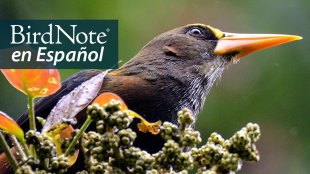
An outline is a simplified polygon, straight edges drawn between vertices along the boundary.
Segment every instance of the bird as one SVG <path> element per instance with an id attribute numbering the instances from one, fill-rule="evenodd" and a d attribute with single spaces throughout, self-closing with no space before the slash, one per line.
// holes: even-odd
<path id="1" fill-rule="evenodd" d="M 223 71 L 230 65 L 236 62 L 242 57 L 259 50 L 274 46 L 288 42 L 301 39 L 299 36 L 287 35 L 259 34 L 239 34 L 224 32 L 208 25 L 200 24 L 189 24 L 166 32 L 156 37 L 148 43 L 131 59 L 118 69 L 108 73 L 105 77 L 101 88 L 98 95 L 105 92 L 111 92 L 120 96 L 129 108 L 139 114 L 150 122 L 162 121 L 163 122 L 167 121 L 178 125 L 177 116 L 177 112 L 185 108 L 191 110 L 195 120 L 197 120 L 199 112 L 202 111 L 205 100 L 211 88 L 216 81 L 221 78 Z M 56 93 L 38 100 L 35 105 L 35 115 L 46 118 L 50 112 L 60 99 L 82 83 L 103 71 L 97 70 L 84 70 L 72 75 L 61 83 L 62 87 Z M 156 153 L 162 148 L 165 141 L 158 135 L 154 135 L 150 133 L 143 133 L 138 130 L 136 125 L 138 121 L 134 121 L 129 127 L 138 133 L 133 145 L 142 149 L 150 153 Z M 28 112 L 26 112 L 17 119 L 18 125 L 25 131 L 29 130 Z M 87 117 L 85 109 L 75 116 L 77 121 L 73 128 L 79 128 L 83 124 Z M 43 129 L 37 122 L 37 130 Z M 95 129 L 95 125 L 91 125 L 89 129 Z"/>

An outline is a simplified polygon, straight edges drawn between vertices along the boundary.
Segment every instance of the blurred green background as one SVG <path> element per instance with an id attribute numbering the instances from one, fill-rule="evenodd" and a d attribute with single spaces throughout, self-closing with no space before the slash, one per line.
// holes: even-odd
<path id="1" fill-rule="evenodd" d="M 145 44 L 156 36 L 171 29 L 190 23 L 204 23 L 228 32 L 249 33 L 272 33 L 291 34 L 303 36 L 304 39 L 265 50 L 252 54 L 241 60 L 237 65 L 233 65 L 226 69 L 220 82 L 214 86 L 207 98 L 203 112 L 199 116 L 196 128 L 200 131 L 205 142 L 208 136 L 215 131 L 221 134 L 224 138 L 228 138 L 248 122 L 257 122 L 261 127 L 262 135 L 257 145 L 261 155 L 261 160 L 253 164 L 245 164 L 240 173 L 263 174 L 270 173 L 274 174 L 309 173 L 310 167 L 309 163 L 310 159 L 310 91 L 310 55 L 310 0 L 283 0 L 279 1 L 261 0 L 257 1 L 239 0 L 139 0 L 62 1 L 44 1 L 0 0 L 0 19 L 119 19 L 119 59 L 123 60 L 122 64 L 135 55 Z M 16 119 L 26 109 L 26 96 L 11 87 L 4 77 L 0 74 L 0 109 Z M 62 80 L 80 70 L 60 70 Z"/>

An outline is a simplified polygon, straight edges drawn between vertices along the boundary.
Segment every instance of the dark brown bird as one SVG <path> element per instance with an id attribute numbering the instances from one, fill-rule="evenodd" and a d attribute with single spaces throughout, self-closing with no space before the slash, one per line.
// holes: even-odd
<path id="1" fill-rule="evenodd" d="M 195 118 L 202 109 L 207 95 L 215 81 L 220 78 L 223 71 L 226 67 L 244 56 L 258 50 L 295 40 L 300 39 L 298 36 L 278 35 L 253 35 L 225 33 L 206 25 L 200 24 L 193 24 L 177 28 L 162 34 L 155 38 L 142 48 L 140 52 L 120 68 L 108 74 L 105 78 L 99 94 L 105 92 L 112 92 L 121 96 L 130 109 L 138 113 L 150 122 L 161 121 L 168 121 L 177 124 L 177 112 L 185 107 L 191 109 Z M 75 74 L 63 81 L 61 89 L 53 95 L 40 99 L 35 106 L 35 115 L 46 118 L 59 99 L 71 91 L 80 84 L 101 72 L 98 70 L 85 70 Z M 138 131 L 134 122 L 131 126 L 139 135 L 133 145 L 154 154 L 162 148 L 164 141 L 159 135 L 153 135 L 149 133 L 143 133 Z M 24 113 L 17 121 L 24 131 L 29 130 L 28 113 Z M 77 129 L 83 124 L 86 118 L 86 113 L 84 109 L 77 116 L 78 123 L 74 125 Z M 38 127 L 38 131 L 42 128 Z"/>

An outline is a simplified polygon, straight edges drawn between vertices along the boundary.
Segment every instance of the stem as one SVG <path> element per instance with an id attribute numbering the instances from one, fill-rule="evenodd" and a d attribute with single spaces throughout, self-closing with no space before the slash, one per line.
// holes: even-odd
<path id="1" fill-rule="evenodd" d="M 115 157 L 117 164 L 118 162 L 119 167 L 120 167 L 125 171 L 127 171 L 126 167 L 125 169 L 123 165 L 122 166 L 122 162 L 121 160 L 123 156 L 119 148 L 120 147 L 115 147 L 117 148 L 113 148 L 114 153 L 114 157 Z M 113 133 L 114 135 L 114 131 L 113 127 L 107 126 L 106 129 L 107 131 Z"/>
<path id="2" fill-rule="evenodd" d="M 86 160 L 87 156 L 89 157 L 89 154 L 88 156 L 86 150 L 83 145 L 84 143 L 83 138 L 80 138 L 79 142 L 80 140 L 82 143 L 81 142 L 79 147 L 83 154 Z"/>
<path id="3" fill-rule="evenodd" d="M 114 133 L 114 131 L 113 127 L 109 126 L 108 124 L 106 127 L 106 131 L 113 133 Z"/>
<path id="4" fill-rule="evenodd" d="M 179 131 L 180 135 L 183 135 L 186 128 L 185 124 L 181 124 L 179 128 Z"/>
<path id="5" fill-rule="evenodd" d="M 17 152 L 23 160 L 27 159 L 27 157 L 21 147 L 17 140 L 17 139 L 14 135 L 10 134 L 8 134 L 11 141 Z"/>
<path id="6" fill-rule="evenodd" d="M 28 95 L 28 99 L 29 113 L 29 118 L 30 130 L 32 130 L 36 131 L 36 125 L 34 113 L 34 105 L 33 107 L 34 101 L 33 103 L 34 98 L 32 96 Z M 30 151 L 34 158 L 37 159 L 37 158 L 34 146 L 32 145 L 30 145 Z"/>
<path id="7" fill-rule="evenodd" d="M 16 160 L 10 150 L 9 147 L 6 142 L 2 133 L 1 131 L 0 134 L 0 145 L 2 149 L 6 155 L 8 160 L 12 167 L 15 172 L 16 172 L 17 168 L 18 168 L 18 164 Z"/>
<path id="8" fill-rule="evenodd" d="M 179 129 L 179 134 L 181 138 L 180 139 L 178 143 L 179 143 L 180 146 L 181 144 L 183 135 L 186 128 L 186 125 L 184 124 L 180 124 Z"/>
<path id="9" fill-rule="evenodd" d="M 30 152 L 27 145 L 26 145 L 24 140 L 19 143 L 21 144 L 26 155 L 26 156 L 30 156 Z"/>
<path id="10" fill-rule="evenodd" d="M 218 172 L 216 171 L 220 168 L 216 165 L 214 166 L 209 170 L 216 172 Z"/>
<path id="11" fill-rule="evenodd" d="M 179 131 L 180 138 L 178 142 L 178 143 L 180 146 L 181 147 L 182 147 L 182 143 L 181 143 L 183 140 L 183 136 L 186 129 L 187 128 L 190 126 L 186 124 L 180 124 Z M 185 152 L 190 151 L 190 148 L 188 147 L 183 147 L 182 150 L 182 152 Z"/>
<path id="12" fill-rule="evenodd" d="M 119 147 L 115 147 L 117 148 L 113 148 L 114 154 L 115 159 L 119 166 L 120 167 L 125 170 L 127 169 L 123 167 L 125 166 L 122 165 L 122 161 L 121 158 L 122 160 L 122 155 L 120 151 Z"/>
<path id="13" fill-rule="evenodd" d="M 48 169 L 46 161 L 46 158 L 44 156 L 40 156 L 39 159 L 40 159 L 40 163 L 41 167 L 45 169 L 47 172 Z"/>
<path id="14" fill-rule="evenodd" d="M 34 145 L 32 144 L 30 144 L 30 154 L 35 158 L 33 159 L 37 159 L 37 156 Z"/>
<path id="15" fill-rule="evenodd" d="M 28 95 L 28 99 L 29 113 L 29 118 L 30 130 L 32 130 L 36 131 L 36 125 L 34 113 L 34 109 L 33 104 L 34 104 L 33 99 L 33 97 Z"/>
<path id="16" fill-rule="evenodd" d="M 76 143 L 81 137 L 90 124 L 92 121 L 91 117 L 88 116 L 87 120 L 85 122 L 78 133 L 77 134 L 74 138 L 72 142 L 71 142 L 69 146 L 66 150 L 64 156 L 68 156 L 72 150 L 75 146 Z"/>

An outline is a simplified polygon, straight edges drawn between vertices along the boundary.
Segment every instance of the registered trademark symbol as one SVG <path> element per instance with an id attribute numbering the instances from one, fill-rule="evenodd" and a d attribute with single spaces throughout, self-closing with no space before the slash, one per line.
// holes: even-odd
<path id="1" fill-rule="evenodd" d="M 108 28 L 105 30 L 108 32 L 111 30 Z"/>

